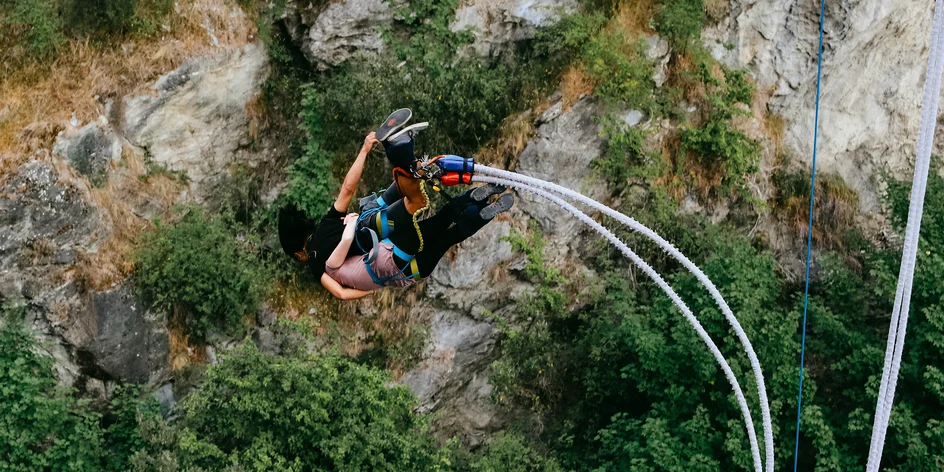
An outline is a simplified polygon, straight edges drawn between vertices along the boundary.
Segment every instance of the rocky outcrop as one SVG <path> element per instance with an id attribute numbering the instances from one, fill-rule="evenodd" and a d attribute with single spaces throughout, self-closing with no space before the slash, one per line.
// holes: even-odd
<path id="1" fill-rule="evenodd" d="M 256 97 L 269 73 L 267 54 L 263 45 L 254 42 L 239 49 L 225 52 L 213 57 L 194 60 L 160 78 L 153 86 L 153 95 L 124 98 L 123 130 L 128 140 L 153 163 L 164 166 L 169 170 L 186 172 L 197 199 L 203 197 L 203 189 L 212 185 L 214 180 L 226 174 L 232 164 L 240 160 L 239 154 L 251 143 L 250 120 L 247 104 Z"/>
<path id="2" fill-rule="evenodd" d="M 404 2 L 397 0 L 344 0 L 332 3 L 323 3 L 289 0 L 282 16 L 286 29 L 303 53 L 316 68 L 323 70 L 339 65 L 357 54 L 373 55 L 384 52 L 386 48 L 380 32 L 391 27 L 396 19 L 396 8 Z M 455 10 L 455 18 L 449 26 L 452 31 L 470 31 L 475 39 L 469 49 L 479 55 L 486 56 L 506 50 L 509 44 L 532 37 L 538 28 L 555 23 L 566 13 L 576 11 L 579 3 L 575 0 L 466 0 Z"/>
<path id="3" fill-rule="evenodd" d="M 459 245 L 455 253 L 443 259 L 429 278 L 425 300 L 413 308 L 416 317 L 431 313 L 430 340 L 420 364 L 400 378 L 419 397 L 421 411 L 436 413 L 433 429 L 445 437 L 460 436 L 467 445 L 476 446 L 507 423 L 508 413 L 491 402 L 492 388 L 488 381 L 488 367 L 494 359 L 497 332 L 489 312 L 514 321 L 515 302 L 533 287 L 526 279 L 517 277 L 525 263 L 524 256 L 513 252 L 508 242 L 503 240 L 513 229 L 526 230 L 529 219 L 539 222 L 547 247 L 548 263 L 561 268 L 568 267 L 579 276 L 590 274 L 580 261 L 586 252 L 588 239 L 582 236 L 586 230 L 573 217 L 552 205 L 518 193 L 517 205 L 507 216 L 491 223 L 473 237 Z M 538 118 L 536 136 L 522 153 L 517 170 L 522 173 L 550 180 L 596 197 L 603 195 L 605 186 L 585 178 L 593 173 L 589 166 L 591 161 L 600 155 L 602 143 L 598 124 L 591 119 L 599 110 L 592 100 L 586 98 L 578 101 L 570 110 L 564 111 L 562 102 L 555 104 Z"/>
<path id="4" fill-rule="evenodd" d="M 100 233 L 107 230 L 100 217 L 100 210 L 87 201 L 82 191 L 74 185 L 60 181 L 58 173 L 48 162 L 32 161 L 21 166 L 0 190 L 0 272 L 0 276 L 19 286 L 18 292 L 26 285 L 26 279 L 18 279 L 15 275 L 23 272 L 45 274 L 53 267 L 74 264 L 78 250 L 94 250 L 100 242 Z"/>
<path id="5" fill-rule="evenodd" d="M 81 129 L 75 130 L 69 130 L 59 134 L 55 143 L 54 152 L 68 161 L 82 174 L 88 177 L 93 184 L 102 185 L 107 178 L 107 172 L 111 165 L 121 159 L 122 145 L 119 137 L 103 117 L 101 123 L 95 122 L 89 123 Z"/>
<path id="6" fill-rule="evenodd" d="M 484 56 L 502 51 L 508 44 L 533 37 L 538 28 L 556 23 L 562 15 L 576 11 L 579 3 L 575 0 L 466 0 L 455 11 L 456 18 L 450 26 L 451 30 L 455 32 L 467 30 L 473 34 L 474 40 L 471 48 L 479 55 Z"/>
<path id="7" fill-rule="evenodd" d="M 94 324 L 91 328 L 92 335 L 79 346 L 78 354 L 90 376 L 107 380 L 119 379 L 137 383 L 150 383 L 155 384 L 167 374 L 169 350 L 168 333 L 163 319 L 146 310 L 146 305 L 138 301 L 129 285 L 125 284 L 116 289 L 91 294 L 88 298 L 88 308 L 94 315 Z"/>
<path id="8" fill-rule="evenodd" d="M 604 141 L 600 136 L 600 126 L 593 118 L 601 112 L 591 99 L 584 98 L 573 105 L 569 111 L 563 111 L 563 102 L 559 101 L 542 114 L 538 121 L 539 126 L 535 137 L 520 155 L 517 171 L 522 174 L 549 181 L 582 193 L 594 199 L 600 199 L 605 193 L 605 187 L 590 167 L 590 162 L 600 155 Z M 545 233 L 570 235 L 578 233 L 582 224 L 563 210 L 542 200 L 537 202 L 527 194 L 520 199 L 520 207 L 540 224 Z"/>
<path id="9" fill-rule="evenodd" d="M 168 337 L 162 321 L 147 313 L 128 287 L 123 285 L 105 292 L 86 292 L 74 275 L 78 254 L 95 253 L 110 235 L 111 229 L 102 209 L 89 200 L 87 192 L 64 177 L 48 162 L 32 161 L 23 165 L 7 180 L 0 195 L 0 296 L 5 299 L 25 300 L 28 308 L 26 321 L 29 328 L 48 341 L 44 346 L 56 358 L 61 382 L 71 385 L 81 379 L 88 389 L 104 393 L 104 383 L 119 380 L 139 382 L 155 382 L 165 376 L 167 367 Z"/>
<path id="10" fill-rule="evenodd" d="M 320 70 L 339 65 L 357 53 L 374 54 L 384 50 L 385 44 L 381 37 L 381 31 L 392 23 L 394 18 L 394 11 L 389 0 L 345 0 L 325 6 L 315 6 L 313 2 L 295 1 L 290 0 L 283 15 L 288 31 L 303 53 L 314 66 Z"/>
<path id="11" fill-rule="evenodd" d="M 838 174 L 860 194 L 860 211 L 874 215 L 880 208 L 881 183 L 878 174 L 885 169 L 904 178 L 911 173 L 920 117 L 920 108 L 930 37 L 931 17 L 929 9 L 904 1 L 847 0 L 827 4 L 818 163 L 823 172 Z M 716 56 L 733 65 L 753 70 L 760 89 L 770 91 L 769 109 L 788 120 L 783 143 L 802 165 L 808 167 L 812 148 L 819 4 L 800 2 L 756 2 L 743 0 L 733 2 L 732 17 L 720 27 L 706 33 L 705 38 L 713 47 Z M 730 52 L 723 44 L 734 45 Z"/>

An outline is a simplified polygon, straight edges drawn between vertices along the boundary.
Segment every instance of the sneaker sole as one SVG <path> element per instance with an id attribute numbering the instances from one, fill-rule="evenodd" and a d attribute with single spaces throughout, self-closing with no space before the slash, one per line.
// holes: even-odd
<path id="1" fill-rule="evenodd" d="M 406 127 L 398 131 L 394 134 L 388 136 L 386 139 L 390 141 L 393 141 L 404 134 L 410 132 L 418 132 L 428 128 L 429 124 L 428 122 L 419 122 Z"/>
<path id="2" fill-rule="evenodd" d="M 485 200 L 492 195 L 500 194 L 507 189 L 503 186 L 495 184 L 487 184 L 477 188 L 473 190 L 470 196 L 473 201 L 477 202 L 481 202 Z"/>
<path id="3" fill-rule="evenodd" d="M 387 138 L 410 120 L 412 116 L 412 111 L 406 107 L 393 112 L 377 130 L 376 135 L 377 139 L 381 141 L 386 140 Z"/>
<path id="4" fill-rule="evenodd" d="M 514 196 L 509 193 L 501 196 L 498 201 L 483 208 L 479 213 L 480 217 L 485 220 L 490 220 L 499 214 L 510 210 L 514 204 Z"/>

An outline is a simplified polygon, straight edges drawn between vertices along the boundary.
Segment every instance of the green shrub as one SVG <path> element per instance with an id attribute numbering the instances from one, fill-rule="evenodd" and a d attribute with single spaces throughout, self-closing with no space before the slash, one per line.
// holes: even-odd
<path id="1" fill-rule="evenodd" d="M 135 457 L 140 471 L 163 460 L 183 470 L 250 470 L 431 471 L 440 470 L 439 450 L 425 431 L 424 419 L 413 412 L 417 401 L 404 386 L 388 388 L 389 377 L 385 372 L 360 365 L 336 354 L 287 358 L 264 355 L 250 342 L 223 357 L 219 364 L 208 369 L 202 386 L 182 402 L 173 438 L 155 446 L 149 454 Z"/>
<path id="2" fill-rule="evenodd" d="M 682 145 L 678 155 L 685 157 L 686 152 L 691 151 L 696 155 L 700 166 L 711 174 L 720 175 L 719 195 L 723 196 L 732 190 L 746 192 L 746 176 L 757 171 L 760 157 L 760 149 L 757 143 L 724 121 L 709 121 L 703 127 L 683 129 L 681 135 Z"/>
<path id="3" fill-rule="evenodd" d="M 606 148 L 601 156 L 593 160 L 590 164 L 618 191 L 625 189 L 630 179 L 640 179 L 657 176 L 661 172 L 660 165 L 661 161 L 658 155 L 646 149 L 645 137 L 647 133 L 637 128 L 628 126 L 618 118 L 606 117 L 601 120 L 603 125 L 602 135 L 607 138 Z"/>
<path id="4" fill-rule="evenodd" d="M 159 405 L 152 395 L 142 392 L 142 387 L 135 385 L 120 385 L 114 392 L 107 413 L 104 418 L 105 428 L 105 470 L 118 472 L 129 470 L 130 460 L 134 454 L 147 449 L 148 445 L 141 433 L 141 424 L 148 421 L 155 421 L 160 418 Z"/>
<path id="5" fill-rule="evenodd" d="M 87 401 L 77 400 L 65 389 L 57 387 L 53 358 L 37 354 L 37 344 L 32 334 L 23 329 L 21 310 L 5 305 L 0 321 L 0 417 L 0 467 L 6 470 L 99 471 L 102 454 L 102 432 L 99 427 L 99 415 L 89 409 Z"/>
<path id="6" fill-rule="evenodd" d="M 653 63 L 644 55 L 645 43 L 641 40 L 629 44 L 622 34 L 603 33 L 598 35 L 587 44 L 581 56 L 586 70 L 597 84 L 595 91 L 598 96 L 607 101 L 646 111 L 650 111 L 653 106 Z"/>
<path id="7" fill-rule="evenodd" d="M 1 24 L 3 32 L 0 32 L 0 46 L 4 46 L 7 51 L 0 54 L 0 58 L 4 61 L 12 61 L 18 56 L 16 49 L 22 50 L 26 56 L 35 60 L 44 61 L 51 60 L 56 56 L 58 49 L 65 41 L 62 31 L 63 24 L 59 14 L 59 8 L 54 0 L 24 0 L 17 2 Z"/>
<path id="8" fill-rule="evenodd" d="M 534 47 L 538 54 L 557 64 L 557 68 L 561 69 L 575 59 L 579 59 L 584 49 L 600 32 L 608 20 L 606 16 L 600 13 L 577 14 L 565 15 L 556 23 L 547 27 L 538 29 L 535 34 Z"/>
<path id="9" fill-rule="evenodd" d="M 135 34 L 150 35 L 158 32 L 158 22 L 172 10 L 174 0 L 64 0 L 64 14 L 67 24 L 71 30 L 81 35 L 91 35 L 97 38 L 104 39 L 110 36 L 120 36 L 128 34 Z"/>
<path id="10" fill-rule="evenodd" d="M 155 230 L 145 234 L 143 243 L 135 253 L 135 280 L 146 296 L 159 308 L 167 310 L 179 308 L 189 315 L 185 321 L 186 330 L 200 339 L 212 325 L 230 332 L 240 332 L 244 326 L 245 316 L 254 312 L 264 290 L 258 260 L 243 250 L 220 219 L 207 217 L 197 208 L 187 208 L 179 222 L 169 227 L 158 222 Z"/>
<path id="11" fill-rule="evenodd" d="M 701 30 L 705 22 L 705 14 L 703 0 L 664 0 L 660 9 L 655 18 L 654 24 L 656 31 L 676 48 L 684 51 L 696 40 L 700 37 Z"/>
<path id="12" fill-rule="evenodd" d="M 470 471 L 475 472 L 559 472 L 563 470 L 553 459 L 545 458 L 532 449 L 522 437 L 511 434 L 500 434 L 493 437 L 481 455 L 476 460 L 470 464 Z"/>
<path id="13" fill-rule="evenodd" d="M 738 108 L 738 103 L 750 106 L 754 88 L 746 79 L 744 72 L 720 67 L 724 77 L 723 82 L 710 73 L 709 64 L 703 63 L 699 66 L 701 81 L 706 90 L 705 113 L 705 123 L 700 127 L 683 129 L 681 133 L 681 147 L 679 152 L 678 167 L 679 174 L 683 174 L 686 156 L 690 150 L 696 156 L 699 167 L 719 182 L 717 192 L 718 196 L 724 196 L 735 190 L 747 196 L 746 179 L 747 175 L 757 171 L 760 158 L 760 147 L 756 142 L 734 127 L 731 123 L 731 119 L 736 116 L 750 116 L 749 112 Z"/>

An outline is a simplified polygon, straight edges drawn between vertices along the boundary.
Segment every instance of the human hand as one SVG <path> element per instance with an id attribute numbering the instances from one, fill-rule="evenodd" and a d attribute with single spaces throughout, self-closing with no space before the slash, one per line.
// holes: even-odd
<path id="1" fill-rule="evenodd" d="M 352 223 L 356 223 L 359 216 L 357 213 L 350 213 L 343 218 L 343 221 L 345 225 L 346 226 Z"/>
<path id="2" fill-rule="evenodd" d="M 376 137 L 376 133 L 371 131 L 365 138 L 364 143 L 361 150 L 370 150 L 375 144 L 379 142 Z"/>

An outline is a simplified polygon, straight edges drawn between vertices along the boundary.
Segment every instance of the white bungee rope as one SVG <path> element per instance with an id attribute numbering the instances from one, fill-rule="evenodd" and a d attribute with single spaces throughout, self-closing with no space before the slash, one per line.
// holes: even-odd
<path id="1" fill-rule="evenodd" d="M 944 68 L 944 0 L 936 0 L 931 42 L 922 107 L 922 114 L 909 211 L 899 276 L 890 324 L 881 384 L 878 395 L 866 472 L 875 472 L 879 470 L 900 368 L 907 326 L 920 230 L 935 128 L 937 121 L 942 76 Z"/>
<path id="2" fill-rule="evenodd" d="M 722 369 L 734 392 L 745 422 L 756 472 L 763 470 L 756 433 L 748 405 L 746 399 L 734 373 L 717 346 L 691 311 L 666 281 L 650 266 L 609 230 L 569 203 L 544 190 L 520 181 L 488 176 L 488 172 L 481 172 L 486 166 L 476 166 L 476 175 L 472 176 L 473 181 L 503 185 L 543 197 L 570 213 L 607 239 L 648 276 L 666 293 L 687 320 L 695 329 L 698 335 L 707 346 Z"/>
<path id="3" fill-rule="evenodd" d="M 512 172 L 476 164 L 475 171 L 478 175 L 473 178 L 482 181 L 480 176 L 493 176 L 547 191 L 553 192 L 588 206 L 616 220 L 654 242 L 692 273 L 707 290 L 720 308 L 725 318 L 733 329 L 748 357 L 757 387 L 762 416 L 762 425 L 764 437 L 766 472 L 774 472 L 774 446 L 772 422 L 764 377 L 758 357 L 745 332 L 719 291 L 703 271 L 670 243 L 653 231 L 632 218 L 577 192 L 565 187 L 538 179 Z"/>

